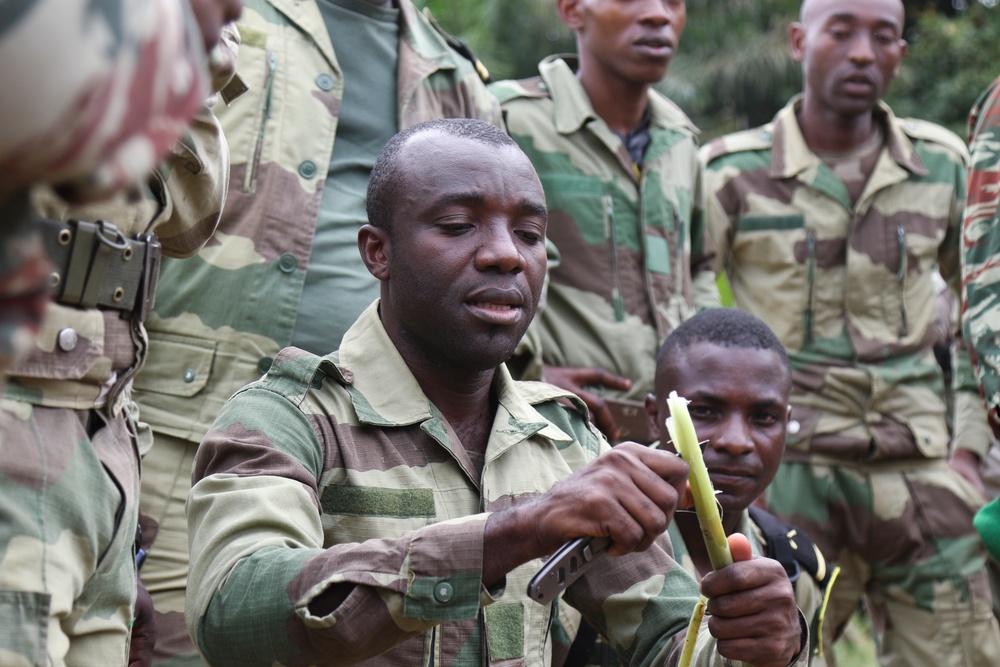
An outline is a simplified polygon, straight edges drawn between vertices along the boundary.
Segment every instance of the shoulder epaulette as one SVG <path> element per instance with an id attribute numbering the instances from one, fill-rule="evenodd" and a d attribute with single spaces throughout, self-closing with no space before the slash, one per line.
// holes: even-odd
<path id="1" fill-rule="evenodd" d="M 906 135 L 912 139 L 928 141 L 946 146 L 964 159 L 968 157 L 968 150 L 964 141 L 955 133 L 940 125 L 924 120 L 912 118 L 897 119 L 898 125 Z"/>
<path id="2" fill-rule="evenodd" d="M 763 509 L 753 505 L 748 508 L 751 520 L 760 528 L 766 541 L 767 556 L 781 563 L 793 584 L 797 580 L 803 570 L 816 580 L 822 590 L 829 584 L 832 573 L 823 555 L 808 535 Z"/>
<path id="3" fill-rule="evenodd" d="M 490 91 L 502 104 L 518 98 L 543 98 L 551 96 L 548 88 L 541 76 L 537 76 L 518 80 L 504 80 L 490 84 Z"/>
<path id="4" fill-rule="evenodd" d="M 773 146 L 773 126 L 769 124 L 763 126 L 726 135 L 711 141 L 702 148 L 702 155 L 706 163 L 714 159 L 727 154 L 749 151 L 768 150 Z"/>
<path id="5" fill-rule="evenodd" d="M 471 63 L 476 72 L 485 84 L 489 84 L 492 80 L 490 73 L 483 63 L 476 57 L 469 46 L 463 41 L 446 31 L 440 26 L 427 7 L 423 8 L 423 15 L 428 22 L 441 36 L 452 49 L 465 58 Z"/>

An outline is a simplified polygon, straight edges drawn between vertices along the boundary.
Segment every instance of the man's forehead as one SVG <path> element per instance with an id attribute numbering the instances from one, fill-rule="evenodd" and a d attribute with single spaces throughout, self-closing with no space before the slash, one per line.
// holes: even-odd
<path id="1" fill-rule="evenodd" d="M 884 20 L 902 26 L 905 14 L 904 6 L 900 0 L 856 0 L 852 1 L 836 0 L 803 0 L 800 11 L 800 20 L 804 25 L 808 26 L 816 22 L 821 22 L 835 16 L 856 16 L 861 9 L 868 13 L 874 11 L 883 15 Z"/>

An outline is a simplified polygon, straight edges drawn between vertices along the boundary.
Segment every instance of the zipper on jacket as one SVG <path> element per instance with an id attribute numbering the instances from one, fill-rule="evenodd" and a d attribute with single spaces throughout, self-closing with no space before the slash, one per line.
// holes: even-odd
<path id="1" fill-rule="evenodd" d="M 604 205 L 604 219 L 606 235 L 610 247 L 611 259 L 612 282 L 611 287 L 612 301 L 616 322 L 622 322 L 625 318 L 624 302 L 621 294 L 618 265 L 618 247 L 614 216 L 613 201 L 610 195 L 605 194 L 602 198 Z"/>
<path id="2" fill-rule="evenodd" d="M 267 50 L 267 71 L 264 84 L 264 96 L 262 116 L 253 154 L 244 182 L 244 192 L 253 194 L 256 190 L 256 178 L 268 121 L 270 116 L 274 75 L 277 64 L 277 57 L 275 53 Z"/>
<path id="3" fill-rule="evenodd" d="M 900 288 L 900 307 L 901 323 L 899 333 L 900 338 L 904 337 L 909 334 L 908 321 L 908 314 L 906 304 L 906 280 L 908 269 L 906 233 L 902 226 L 898 224 L 897 229 L 897 243 L 899 256 L 897 274 L 896 278 Z"/>
<path id="4" fill-rule="evenodd" d="M 807 229 L 806 235 L 807 251 L 807 302 L 804 314 L 804 343 L 810 346 L 814 340 L 814 309 L 815 287 L 816 245 L 815 230 L 811 229 Z"/>

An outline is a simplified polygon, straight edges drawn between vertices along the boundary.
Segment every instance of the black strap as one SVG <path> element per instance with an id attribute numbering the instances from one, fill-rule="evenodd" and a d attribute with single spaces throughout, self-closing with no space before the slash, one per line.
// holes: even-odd
<path id="1" fill-rule="evenodd" d="M 808 535 L 758 506 L 750 506 L 749 511 L 751 519 L 760 529 L 764 535 L 766 542 L 767 555 L 781 563 L 793 584 L 804 570 L 815 579 L 824 590 L 832 574 L 824 557 Z"/>

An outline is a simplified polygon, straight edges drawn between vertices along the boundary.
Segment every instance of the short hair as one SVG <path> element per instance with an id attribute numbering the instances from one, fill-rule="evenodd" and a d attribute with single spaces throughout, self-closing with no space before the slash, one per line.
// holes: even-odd
<path id="1" fill-rule="evenodd" d="M 696 343 L 703 342 L 723 347 L 762 350 L 773 350 L 780 358 L 784 366 L 791 372 L 791 364 L 784 346 L 767 324 L 752 314 L 737 308 L 713 308 L 698 313 L 682 323 L 669 334 L 662 345 L 657 358 L 658 364 L 673 352 L 685 349 Z"/>
<path id="2" fill-rule="evenodd" d="M 456 137 L 465 138 L 488 146 L 521 149 L 503 130 L 485 121 L 465 118 L 442 118 L 428 121 L 414 125 L 394 135 L 387 143 L 379 155 L 371 173 L 367 188 L 366 209 L 369 223 L 384 230 L 391 232 L 394 207 L 400 188 L 399 159 L 403 149 L 410 139 L 421 133 L 436 131 Z"/>

